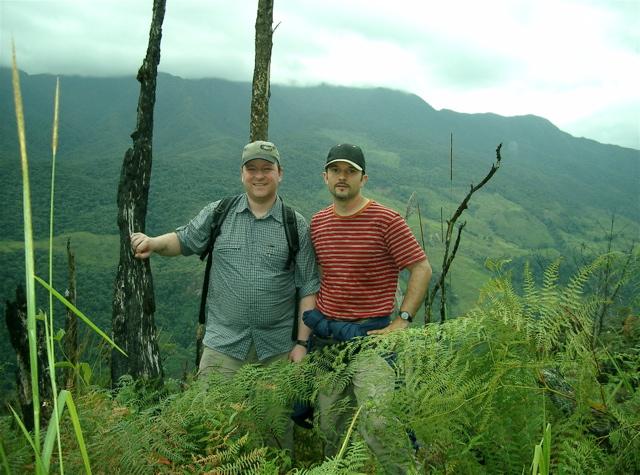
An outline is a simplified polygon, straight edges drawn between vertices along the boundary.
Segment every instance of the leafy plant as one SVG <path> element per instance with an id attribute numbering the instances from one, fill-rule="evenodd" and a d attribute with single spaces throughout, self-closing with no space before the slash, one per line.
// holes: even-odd
<path id="1" fill-rule="evenodd" d="M 411 462 L 423 473 L 539 473 L 634 473 L 640 469 L 640 402 L 639 385 L 640 346 L 622 337 L 605 347 L 600 341 L 593 341 L 592 324 L 599 311 L 598 298 L 586 291 L 604 261 L 600 259 L 582 268 L 564 284 L 558 279 L 560 262 L 549 266 L 542 281 L 537 283 L 526 267 L 523 289 L 515 289 L 505 262 L 493 264 L 496 277 L 486 284 L 475 307 L 465 315 L 445 322 L 345 344 L 311 354 L 304 363 L 243 368 L 232 380 L 216 375 L 183 388 L 177 382 L 159 391 L 129 379 L 122 380 L 117 396 L 97 389 L 78 397 L 77 410 L 93 465 L 133 473 L 295 473 L 299 474 L 374 473 L 378 469 L 354 424 L 344 438 L 343 451 L 333 459 L 323 460 L 317 451 L 299 451 L 309 458 L 292 460 L 283 452 L 264 445 L 268 440 L 282 435 L 293 401 L 313 401 L 321 385 L 345 386 L 352 374 L 352 361 L 373 352 L 390 357 L 397 376 L 397 389 L 385 400 L 373 401 L 415 440 L 415 457 Z M 75 473 L 82 470 L 83 463 L 70 419 L 60 420 L 66 470 Z M 8 466 L 15 467 L 27 460 L 23 445 L 3 441 Z M 305 444 L 316 445 L 322 437 L 317 428 L 305 434 Z M 402 434 L 390 431 L 385 442 L 393 446 Z M 545 427 L 541 443 L 540 428 Z M 553 427 L 553 438 L 547 428 Z"/>

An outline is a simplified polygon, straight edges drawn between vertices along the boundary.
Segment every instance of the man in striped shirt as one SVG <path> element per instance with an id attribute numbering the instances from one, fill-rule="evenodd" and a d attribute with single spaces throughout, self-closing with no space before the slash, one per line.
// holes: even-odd
<path id="1" fill-rule="evenodd" d="M 382 334 L 407 327 L 423 301 L 431 275 L 431 269 L 427 257 L 403 219 L 398 213 L 362 195 L 362 190 L 368 179 L 365 169 L 365 157 L 360 147 L 349 144 L 339 144 L 330 149 L 325 165 L 324 180 L 333 198 L 333 204 L 315 214 L 311 221 L 311 236 L 321 273 L 321 283 L 316 304 L 316 310 L 305 312 L 305 321 L 317 334 L 320 329 L 335 339 L 344 339 L 350 336 Z M 327 439 L 325 450 L 327 456 L 335 455 L 349 418 L 329 410 L 336 401 L 349 397 L 356 400 L 359 406 L 366 401 L 376 401 L 394 389 L 395 373 L 383 358 L 377 356 L 354 362 L 357 366 L 350 386 L 341 391 L 333 390 L 319 394 L 321 427 Z M 389 473 L 405 473 L 410 455 L 408 438 L 400 441 L 397 448 L 379 441 L 376 433 L 384 429 L 388 422 L 374 408 L 361 417 L 360 431 L 372 450 Z M 407 268 L 410 275 L 398 316 L 391 321 L 399 272 Z M 401 439 L 403 431 L 395 436 Z"/>

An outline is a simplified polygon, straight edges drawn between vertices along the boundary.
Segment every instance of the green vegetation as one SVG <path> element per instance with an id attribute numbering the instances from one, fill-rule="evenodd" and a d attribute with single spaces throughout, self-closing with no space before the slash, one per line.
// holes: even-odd
<path id="1" fill-rule="evenodd" d="M 90 455 L 92 467 L 110 467 L 112 458 L 127 473 L 163 473 L 217 471 L 224 473 L 323 473 L 376 472 L 375 463 L 357 434 L 352 434 L 339 458 L 320 463 L 320 433 L 300 431 L 296 463 L 284 453 L 264 446 L 266 437 L 280 432 L 293 401 L 312 400 L 322 385 L 341 384 L 350 374 L 343 357 L 369 351 L 394 352 L 400 386 L 389 401 L 380 402 L 418 438 L 417 463 L 429 473 L 518 473 L 538 470 L 542 473 L 618 473 L 639 471 L 638 323 L 638 253 L 624 255 L 640 232 L 637 182 L 640 160 L 638 151 L 572 138 L 541 118 L 459 114 L 434 110 L 415 96 L 381 89 L 363 90 L 323 86 L 312 89 L 273 87 L 271 139 L 279 144 L 285 165 L 284 197 L 308 217 L 329 202 L 320 177 L 324 154 L 337 141 L 352 141 L 363 145 L 369 157 L 367 195 L 402 212 L 414 190 L 421 207 L 425 245 L 437 275 L 442 258 L 440 210 L 447 219 L 471 184 L 485 174 L 497 143 L 503 142 L 504 166 L 488 186 L 472 198 L 460 251 L 452 268 L 449 313 L 457 319 L 342 348 L 339 354 L 317 353 L 303 365 L 245 369 L 234 381 L 190 382 L 202 267 L 195 259 L 152 260 L 163 365 L 167 374 L 184 380 L 156 391 L 125 380 L 117 394 L 107 390 L 110 347 L 90 329 L 79 336 L 83 351 L 78 369 L 84 382 L 75 395 L 62 390 L 57 398 L 60 427 L 26 440 L 12 415 L 0 416 L 0 466 L 10 473 L 61 468 L 52 446 L 59 432 L 65 468 L 70 474 L 82 471 Z M 23 242 L 22 189 L 15 130 L 9 121 L 0 122 L 3 215 L 0 224 L 0 295 L 12 300 L 17 284 L 34 275 L 54 275 L 57 290 L 64 289 L 67 237 L 77 255 L 78 305 L 98 328 L 109 329 L 113 281 L 118 251 L 115 194 L 120 166 L 135 116 L 135 79 L 62 78 L 63 106 L 54 196 L 48 159 L 50 99 L 53 77 L 21 75 L 26 91 L 25 112 L 29 129 L 34 238 Z M 206 202 L 238 191 L 239 152 L 245 141 L 249 85 L 212 80 L 190 81 L 161 74 L 159 86 L 152 185 L 146 231 L 157 235 L 188 221 Z M 1 393 L 11 401 L 14 357 L 4 326 L 0 326 Z M 51 361 L 65 363 L 51 353 L 65 308 L 58 297 L 45 316 Z M 39 308 L 46 308 L 51 295 L 44 285 L 30 291 L 30 317 L 33 327 Z M 0 104 L 9 110 L 7 80 L 9 73 L 0 67 Z M 454 131 L 454 182 L 449 183 L 448 137 Z M 415 214 L 409 221 L 417 236 L 421 234 Z M 53 239 L 46 238 L 52 228 L 54 207 L 57 213 Z M 602 332 L 592 326 L 604 314 Z M 34 266 L 25 270 L 25 251 Z"/>
<path id="2" fill-rule="evenodd" d="M 515 289 L 510 278 L 511 270 L 498 263 L 490 264 L 496 276 L 483 287 L 478 304 L 465 314 L 441 324 L 432 324 L 315 353 L 304 364 L 243 368 L 231 382 L 215 374 L 207 381 L 187 382 L 185 387 L 169 382 L 161 392 L 145 389 L 133 381 L 125 381 L 117 394 L 95 388 L 84 391 L 76 401 L 93 467 L 112 467 L 113 472 L 142 473 L 299 473 L 319 474 L 376 473 L 376 465 L 356 431 L 339 459 L 321 461 L 321 433 L 299 429 L 295 463 L 285 453 L 263 445 L 270 437 L 282 435 L 288 410 L 294 401 L 313 400 L 319 388 L 343 384 L 350 376 L 350 367 L 343 362 L 366 356 L 367 352 L 393 353 L 399 386 L 386 400 L 372 401 L 417 437 L 416 463 L 420 473 L 605 473 L 636 473 L 640 468 L 640 397 L 638 371 L 640 364 L 640 327 L 623 329 L 621 316 L 597 340 L 593 336 L 593 323 L 603 301 L 587 290 L 596 286 L 607 256 L 582 268 L 564 284 L 559 283 L 559 263 L 551 264 L 537 283 L 528 268 L 524 269 L 522 289 Z M 18 437 L 8 437 L 2 442 L 12 471 L 19 472 L 31 461 Z M 62 426 L 65 466 L 69 473 L 79 473 L 82 464 L 67 421 Z M 635 254 L 629 272 L 631 286 L 639 285 L 640 254 Z M 3 434 L 12 434 L 9 418 L 0 419 Z M 399 434 L 388 434 L 388 444 L 396 444 Z"/>

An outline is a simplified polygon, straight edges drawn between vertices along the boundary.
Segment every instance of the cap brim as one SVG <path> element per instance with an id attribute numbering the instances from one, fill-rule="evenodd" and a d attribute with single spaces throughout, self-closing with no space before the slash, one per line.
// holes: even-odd
<path id="1" fill-rule="evenodd" d="M 332 164 L 336 162 L 344 162 L 348 163 L 355 168 L 360 171 L 362 171 L 363 170 L 361 166 L 347 159 L 340 158 L 329 161 L 325 164 L 325 168 Z"/>
<path id="2" fill-rule="evenodd" d="M 242 164 L 243 166 L 250 161 L 257 159 L 261 159 L 269 162 L 274 164 L 278 164 L 279 162 L 275 157 L 269 156 L 270 157 L 262 156 L 251 156 L 253 157 L 248 157 L 243 159 Z"/>

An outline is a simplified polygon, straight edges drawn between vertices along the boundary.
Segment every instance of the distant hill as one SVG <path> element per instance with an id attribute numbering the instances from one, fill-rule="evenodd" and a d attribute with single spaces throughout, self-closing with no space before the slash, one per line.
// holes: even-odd
<path id="1" fill-rule="evenodd" d="M 308 217 L 330 201 L 320 176 L 327 150 L 338 141 L 361 144 L 367 157 L 370 177 L 366 194 L 403 212 L 410 194 L 416 191 L 425 223 L 426 245 L 436 273 L 441 269 L 440 212 L 447 218 L 472 184 L 484 177 L 495 159 L 495 147 L 502 142 L 503 165 L 493 180 L 473 200 L 464 218 L 468 221 L 454 275 L 454 301 L 459 311 L 469 306 L 487 273 L 482 265 L 487 257 L 506 258 L 519 262 L 531 256 L 571 256 L 578 252 L 604 252 L 604 235 L 612 215 L 616 215 L 616 228 L 621 243 L 640 236 L 640 151 L 570 136 L 542 117 L 531 116 L 505 117 L 494 114 L 467 114 L 435 109 L 415 95 L 386 89 L 361 89 L 323 85 L 315 87 L 273 86 L 270 105 L 270 138 L 279 146 L 285 170 L 282 195 Z M 63 235 L 73 235 L 82 256 L 85 303 L 105 325 L 109 325 L 111 285 L 117 263 L 116 191 L 124 152 L 131 144 L 139 87 L 134 78 L 94 78 L 61 76 L 61 109 L 56 190 L 56 235 L 60 235 L 58 261 L 60 281 L 65 280 Z M 239 192 L 240 152 L 248 137 L 250 84 L 213 79 L 190 80 L 161 73 L 158 79 L 152 184 L 146 230 L 151 234 L 163 233 L 184 223 L 207 203 L 223 195 Z M 22 275 L 23 258 L 17 242 L 22 240 L 21 183 L 9 69 L 0 68 L 0 147 L 1 185 L 0 296 L 9 299 Z M 48 231 L 51 121 L 55 76 L 22 74 L 36 237 L 44 248 Z M 160 324 L 171 330 L 193 320 L 200 268 L 195 261 L 166 262 L 154 259 Z M 449 181 L 449 136 L 453 133 L 454 179 Z M 178 344 L 187 345 L 191 335 L 186 329 Z M 410 222 L 418 235 L 415 216 Z"/>
<path id="2" fill-rule="evenodd" d="M 592 208 L 640 221 L 638 186 L 640 178 L 640 151 L 572 137 L 541 117 L 532 116 L 504 117 L 493 114 L 462 114 L 447 110 L 436 111 L 417 96 L 387 89 L 361 89 L 327 86 L 304 88 L 277 86 L 272 88 L 270 137 L 281 148 L 287 175 L 284 192 L 307 204 L 309 190 L 322 191 L 319 175 L 327 149 L 336 142 L 351 141 L 362 145 L 369 160 L 370 188 L 384 190 L 387 197 L 405 201 L 412 191 L 428 190 L 437 193 L 449 190 L 449 134 L 454 133 L 454 187 L 465 187 L 483 175 L 492 161 L 496 145 L 502 141 L 505 165 L 490 188 L 539 218 L 544 215 L 544 206 L 558 204 L 570 211 L 566 216 L 569 221 Z M 161 73 L 158 82 L 158 97 L 155 117 L 152 213 L 157 208 L 161 222 L 174 215 L 164 212 L 165 199 L 175 203 L 175 188 L 187 183 L 192 193 L 179 195 L 195 208 L 216 195 L 216 190 L 231 191 L 237 184 L 239 150 L 247 139 L 250 85 L 214 79 L 187 80 Z M 62 77 L 59 159 L 59 200 L 87 202 L 80 211 L 104 215 L 91 220 L 91 231 L 103 233 L 113 231 L 113 198 L 124 151 L 131 143 L 129 136 L 135 125 L 138 85 L 134 78 L 88 78 Z M 47 186 L 54 76 L 22 74 L 30 157 L 36 190 Z M 0 105 L 10 118 L 0 123 L 2 165 L 7 170 L 0 193 L 4 203 L 14 202 L 18 166 L 9 166 L 17 151 L 9 69 L 0 69 Z M 20 214 L 6 207 L 8 222 L 3 219 L 3 236 L 19 239 L 21 228 L 14 221 Z M 60 208 L 61 227 L 66 230 L 87 230 L 75 212 L 70 216 Z M 190 216 L 192 208 L 179 217 Z"/>

